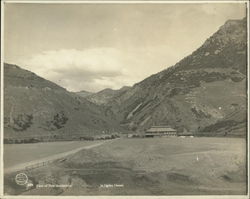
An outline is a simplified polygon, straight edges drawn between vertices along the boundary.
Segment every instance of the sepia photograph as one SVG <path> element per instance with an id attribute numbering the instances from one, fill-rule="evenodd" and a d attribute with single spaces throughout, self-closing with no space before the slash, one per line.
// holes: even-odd
<path id="1" fill-rule="evenodd" d="M 248 82 L 249 1 L 243 1 L 102 1 L 6 1 L 1 3 L 2 17 L 1 30 L 2 34 L 1 81 L 1 112 L 2 192 L 3 199 L 15 196 L 38 198 L 42 196 L 179 196 L 211 196 L 221 196 L 244 199 L 249 197 L 248 170 Z"/>

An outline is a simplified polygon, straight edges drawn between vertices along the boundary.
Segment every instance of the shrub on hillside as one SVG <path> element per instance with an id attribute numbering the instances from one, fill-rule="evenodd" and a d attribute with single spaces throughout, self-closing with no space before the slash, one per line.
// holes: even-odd
<path id="1" fill-rule="evenodd" d="M 16 131 L 23 131 L 30 127 L 32 123 L 33 117 L 33 116 L 34 115 L 30 114 L 31 115 L 27 114 L 23 113 L 25 114 L 18 114 L 17 117 L 13 118 L 13 123 L 12 128 Z"/>

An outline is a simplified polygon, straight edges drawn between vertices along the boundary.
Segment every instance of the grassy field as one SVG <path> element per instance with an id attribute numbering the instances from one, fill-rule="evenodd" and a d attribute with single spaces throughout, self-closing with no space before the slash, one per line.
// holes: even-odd
<path id="1" fill-rule="evenodd" d="M 220 195 L 242 194 L 246 194 L 246 160 L 245 156 L 246 146 L 246 140 L 238 138 L 206 138 L 163 138 L 133 139 L 121 139 L 87 150 L 82 150 L 75 154 L 68 156 L 65 161 L 61 162 L 58 161 L 48 166 L 26 172 L 34 187 L 27 190 L 14 184 L 13 179 L 14 174 L 5 177 L 5 191 L 7 194 L 42 195 L 183 195 L 216 194 Z M 38 185 L 45 185 L 48 184 L 70 185 L 72 187 L 62 188 L 35 187 Z"/>
<path id="2" fill-rule="evenodd" d="M 68 142 L 46 142 L 27 144 L 5 144 L 4 147 L 4 167 L 6 168 L 17 165 L 18 164 L 36 160 L 60 153 L 66 152 L 83 146 L 87 146 L 97 142 L 99 141 L 92 142 L 84 141 L 86 142 L 80 141 L 70 141 Z"/>

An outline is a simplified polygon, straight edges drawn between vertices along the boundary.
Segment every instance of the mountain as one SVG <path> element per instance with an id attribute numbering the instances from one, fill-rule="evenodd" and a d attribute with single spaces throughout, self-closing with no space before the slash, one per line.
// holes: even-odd
<path id="1" fill-rule="evenodd" d="M 47 80 L 42 78 L 31 72 L 23 69 L 15 65 L 8 64 L 4 64 L 4 116 L 5 138 L 23 138 L 33 136 L 39 136 L 44 137 L 49 136 L 55 138 L 61 138 L 84 135 L 93 135 L 100 134 L 104 131 L 108 132 L 112 132 L 121 130 L 119 126 L 113 118 L 109 118 L 102 107 L 94 104 L 76 94 L 69 92 L 65 89 Z"/>
<path id="2" fill-rule="evenodd" d="M 109 100 L 105 107 L 114 113 L 122 126 L 137 132 L 141 132 L 153 125 L 167 124 L 181 131 L 189 131 L 200 135 L 217 136 L 246 136 L 247 102 L 246 90 L 247 78 L 247 34 L 246 30 L 247 24 L 246 18 L 240 20 L 230 20 L 220 27 L 218 31 L 205 41 L 202 46 L 173 66 L 165 70 L 153 75 L 138 83 L 120 95 Z"/>
<path id="3" fill-rule="evenodd" d="M 117 98 L 118 97 L 122 95 L 132 87 L 125 86 L 120 89 L 116 90 L 115 90 L 108 88 L 100 91 L 94 94 L 86 96 L 86 99 L 96 104 L 101 105 L 105 105 L 109 103 L 111 99 Z"/>
<path id="4" fill-rule="evenodd" d="M 241 20 L 229 20 L 199 48 L 176 64 L 162 71 L 147 78 L 131 87 L 125 87 L 118 90 L 107 89 L 87 96 L 81 97 L 79 93 L 72 93 L 50 81 L 44 79 L 33 73 L 11 64 L 4 64 L 4 117 L 5 137 L 45 136 L 54 137 L 69 137 L 83 135 L 95 135 L 104 132 L 124 131 L 120 126 L 138 133 L 142 133 L 152 125 L 169 125 L 180 132 L 187 131 L 200 135 L 213 136 L 246 136 L 247 104 L 246 86 L 247 82 L 247 22 L 245 18 Z"/>
<path id="5" fill-rule="evenodd" d="M 80 96 L 86 98 L 86 97 L 91 95 L 94 93 L 86 91 L 82 90 L 83 91 L 75 92 L 75 93 Z"/>

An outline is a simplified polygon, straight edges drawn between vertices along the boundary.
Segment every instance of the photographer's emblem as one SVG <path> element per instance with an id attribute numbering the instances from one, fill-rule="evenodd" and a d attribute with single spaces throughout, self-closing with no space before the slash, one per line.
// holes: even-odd
<path id="1" fill-rule="evenodd" d="M 17 174 L 15 178 L 15 182 L 19 185 L 26 185 L 28 182 L 28 176 L 24 173 L 20 173 L 18 174 Z"/>

